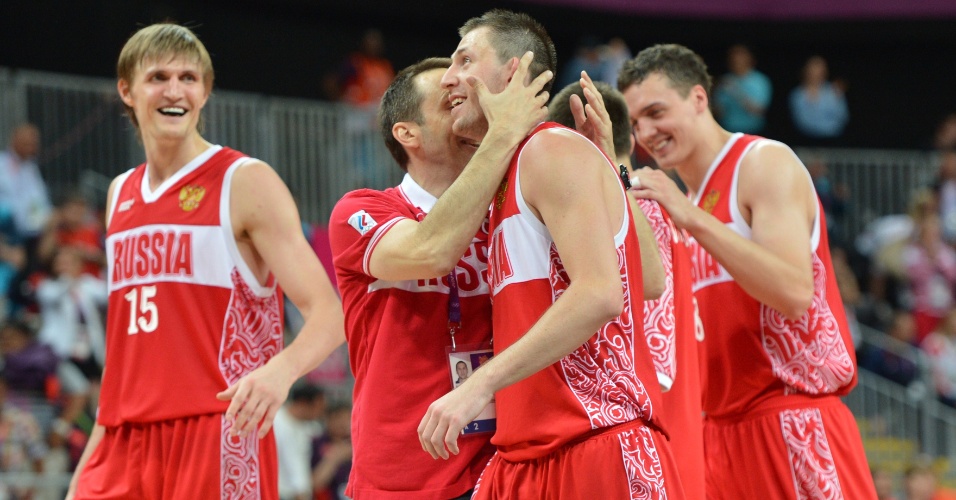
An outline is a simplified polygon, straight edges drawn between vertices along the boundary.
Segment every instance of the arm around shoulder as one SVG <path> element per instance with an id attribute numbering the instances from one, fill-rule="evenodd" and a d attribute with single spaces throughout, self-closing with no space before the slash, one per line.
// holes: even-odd
<path id="1" fill-rule="evenodd" d="M 546 118 L 548 92 L 541 92 L 551 75 L 550 71 L 543 72 L 526 85 L 526 76 L 534 55 L 529 52 L 521 57 L 513 77 L 504 90 L 496 94 L 490 93 L 484 83 L 477 79 L 468 80 L 489 123 L 488 132 L 463 171 L 441 196 L 424 221 L 402 221 L 389 230 L 378 243 L 371 256 L 369 266 L 372 275 L 380 279 L 395 280 L 430 278 L 450 273 L 468 248 L 488 212 L 488 207 L 518 145 L 535 126 Z"/>
<path id="2" fill-rule="evenodd" d="M 607 161 L 595 146 L 579 135 L 560 129 L 541 131 L 527 143 L 522 153 L 520 169 L 521 192 L 533 213 L 547 226 L 569 278 L 569 286 L 520 339 L 486 363 L 460 386 L 432 404 L 418 427 L 420 443 L 434 457 L 447 458 L 449 452 L 458 454 L 457 439 L 462 426 L 476 415 L 496 392 L 530 376 L 578 348 L 606 322 L 621 314 L 624 303 L 618 259 L 613 238 L 626 214 L 626 201 L 618 180 Z M 611 181 L 616 183 L 617 202 L 607 203 Z"/>
<path id="3" fill-rule="evenodd" d="M 329 223 L 329 237 L 337 269 L 361 274 L 372 278 L 392 281 L 433 278 L 449 273 L 464 253 L 476 233 L 480 221 L 474 223 L 471 231 L 465 231 L 459 227 L 454 235 L 450 235 L 441 243 L 442 232 L 429 230 L 430 225 L 419 222 L 416 212 L 396 197 L 380 191 L 370 190 L 359 190 L 347 194 L 334 206 Z"/>

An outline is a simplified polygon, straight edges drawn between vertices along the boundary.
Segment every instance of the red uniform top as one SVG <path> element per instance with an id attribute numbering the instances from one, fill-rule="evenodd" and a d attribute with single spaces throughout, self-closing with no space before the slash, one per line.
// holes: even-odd
<path id="1" fill-rule="evenodd" d="M 342 298 L 351 367 L 355 377 L 352 428 L 354 455 L 347 495 L 358 500 L 366 495 L 376 498 L 445 499 L 459 496 L 473 487 L 494 450 L 488 433 L 459 437 L 460 454 L 436 461 L 423 451 L 417 437 L 417 427 L 430 404 L 453 389 L 446 349 L 451 343 L 448 327 L 449 277 L 401 281 L 383 281 L 370 276 L 368 264 L 376 245 L 394 224 L 405 219 L 422 220 L 437 200 L 407 176 L 400 186 L 381 191 L 363 189 L 349 193 L 334 207 L 329 226 L 333 259 Z M 461 305 L 462 330 L 454 337 L 458 346 L 491 341 L 491 310 L 487 281 L 487 227 L 482 227 L 457 265 L 456 271 Z"/>
<path id="2" fill-rule="evenodd" d="M 281 293 L 274 284 L 262 287 L 240 255 L 231 224 L 229 199 L 232 174 L 248 158 L 236 151 L 214 145 L 189 163 L 155 190 L 150 190 L 145 163 L 121 176 L 114 189 L 107 238 L 109 301 L 108 305 L 106 359 L 97 421 L 107 427 L 129 422 L 150 422 L 225 411 L 230 403 L 217 400 L 215 395 L 270 359 L 282 346 L 282 324 Z"/>
<path id="3" fill-rule="evenodd" d="M 709 416 L 723 417 L 751 410 L 773 398 L 792 394 L 817 395 L 845 395 L 856 385 L 856 362 L 849 330 L 831 262 L 823 210 L 818 201 L 811 239 L 814 292 L 811 306 L 799 320 L 789 321 L 779 312 L 757 301 L 741 288 L 729 273 L 692 238 L 691 242 L 694 288 L 707 338 L 704 343 L 708 373 L 702 408 Z M 738 167 L 741 159 L 760 137 L 734 134 L 710 168 L 697 195 L 696 204 L 745 238 L 751 238 L 751 230 L 741 215 L 737 199 Z"/>
<path id="4" fill-rule="evenodd" d="M 615 237 L 625 304 L 621 316 L 607 323 L 584 344 L 561 360 L 525 379 L 496 393 L 498 424 L 493 441 L 504 459 L 515 461 L 534 459 L 548 454 L 568 443 L 609 427 L 637 420 L 658 424 L 656 413 L 661 394 L 644 336 L 642 307 L 643 291 L 639 245 L 623 186 L 619 195 L 625 200 L 623 221 Z M 529 330 L 569 285 L 569 280 L 548 228 L 530 212 L 521 193 L 520 178 L 520 159 L 526 140 L 519 146 L 492 206 L 490 218 L 492 239 L 489 261 L 490 282 L 492 286 L 495 347 L 496 354 L 513 344 Z M 550 128 L 565 128 L 555 123 L 545 123 L 534 130 L 529 138 Z"/>
<path id="5" fill-rule="evenodd" d="M 665 289 L 659 299 L 644 302 L 644 329 L 659 381 L 666 392 L 662 394 L 661 415 L 670 432 L 672 450 L 686 498 L 705 498 L 703 439 L 703 423 L 701 405 L 701 373 L 707 371 L 701 369 L 698 351 L 704 335 L 692 289 L 691 264 L 685 233 L 675 227 L 669 215 L 655 200 L 637 199 L 638 204 L 648 220 L 656 239 L 665 274 Z"/>

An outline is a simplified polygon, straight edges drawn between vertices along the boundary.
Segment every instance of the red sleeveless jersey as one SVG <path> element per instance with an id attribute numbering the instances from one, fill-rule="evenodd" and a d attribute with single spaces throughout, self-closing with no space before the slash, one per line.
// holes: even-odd
<path id="1" fill-rule="evenodd" d="M 658 423 L 655 411 L 661 396 L 643 332 L 643 291 L 639 245 L 623 185 L 619 194 L 625 201 L 623 222 L 615 237 L 625 304 L 622 315 L 607 323 L 584 344 L 554 364 L 496 394 L 498 425 L 493 442 L 506 460 L 516 461 L 541 457 L 572 441 L 586 436 L 597 430 L 636 420 Z M 506 349 L 526 333 L 569 286 L 569 279 L 547 227 L 533 215 L 520 192 L 520 160 L 527 138 L 518 148 L 492 205 L 490 219 L 492 237 L 489 256 L 489 283 L 492 287 L 494 346 L 496 353 Z M 552 128 L 565 128 L 555 123 L 545 123 L 537 127 L 528 138 Z M 617 169 L 608 161 L 608 168 Z"/>
<path id="2" fill-rule="evenodd" d="M 845 395 L 856 384 L 856 362 L 844 309 L 831 263 L 823 209 L 818 200 L 811 239 L 814 291 L 811 307 L 800 319 L 790 322 L 779 312 L 757 301 L 741 288 L 727 271 L 693 239 L 691 240 L 694 288 L 707 337 L 704 346 L 708 374 L 703 403 L 704 410 L 709 416 L 722 417 L 747 411 L 772 398 L 791 394 L 818 395 Z M 768 140 L 755 136 L 734 134 L 711 166 L 697 194 L 696 204 L 745 238 L 751 238 L 751 229 L 744 220 L 737 201 L 737 181 L 741 159 L 757 141 Z"/>
<path id="3" fill-rule="evenodd" d="M 686 498 L 704 498 L 703 420 L 701 414 L 701 374 L 707 372 L 701 365 L 699 350 L 704 334 L 692 289 L 690 256 L 685 233 L 674 225 L 667 211 L 653 200 L 638 199 L 637 203 L 647 218 L 656 239 L 665 274 L 665 288 L 659 300 L 644 301 L 644 331 L 661 387 L 667 391 L 662 394 L 660 413 L 670 433 L 670 443 Z"/>
<path id="4" fill-rule="evenodd" d="M 225 411 L 229 403 L 217 400 L 215 395 L 270 359 L 282 346 L 281 293 L 275 285 L 261 286 L 240 255 L 230 220 L 230 188 L 233 171 L 248 158 L 236 151 L 214 145 L 189 163 L 155 190 L 150 190 L 146 163 L 122 175 L 114 188 L 107 234 L 108 281 L 109 291 L 106 357 L 98 417 L 101 425 L 113 426 L 128 422 L 150 422 Z"/>

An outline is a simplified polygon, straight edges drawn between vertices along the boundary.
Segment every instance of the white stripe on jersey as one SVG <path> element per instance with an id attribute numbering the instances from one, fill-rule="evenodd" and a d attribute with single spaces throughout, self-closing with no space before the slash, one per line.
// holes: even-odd
<path id="1" fill-rule="evenodd" d="M 109 264 L 108 286 L 110 292 L 133 285 L 161 282 L 176 282 L 229 288 L 233 288 L 231 274 L 234 264 L 226 247 L 223 231 L 220 226 L 209 226 L 158 224 L 142 226 L 112 234 L 107 240 L 107 256 Z"/>
<path id="2" fill-rule="evenodd" d="M 425 280 L 408 280 L 396 281 L 376 280 L 368 285 L 368 292 L 370 293 L 378 290 L 387 289 L 397 289 L 415 293 L 438 292 L 447 295 L 450 293 L 449 287 L 442 282 L 442 278 Z M 489 289 L 487 283 L 482 279 L 477 289 L 471 290 L 465 290 L 459 289 L 459 297 L 471 297 L 485 295 L 489 295 Z"/>

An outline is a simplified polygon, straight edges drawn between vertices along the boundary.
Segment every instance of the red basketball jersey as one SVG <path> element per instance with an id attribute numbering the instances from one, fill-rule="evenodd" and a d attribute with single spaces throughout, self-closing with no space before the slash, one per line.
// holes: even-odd
<path id="1" fill-rule="evenodd" d="M 261 286 L 240 255 L 230 220 L 230 188 L 233 172 L 249 158 L 236 151 L 214 145 L 193 160 L 154 190 L 150 189 L 146 163 L 122 175 L 114 188 L 107 234 L 109 305 L 107 324 L 107 353 L 97 421 L 109 427 L 128 422 L 150 422 L 225 411 L 229 403 L 217 400 L 215 395 L 270 359 L 282 346 L 281 293 L 275 285 Z"/>
<path id="2" fill-rule="evenodd" d="M 830 258 L 824 213 L 818 201 L 811 239 L 814 291 L 812 305 L 799 320 L 790 321 L 777 311 L 757 301 L 741 288 L 727 271 L 695 241 L 691 240 L 694 288 L 707 338 L 704 342 L 708 372 L 703 402 L 704 410 L 709 416 L 721 417 L 747 411 L 770 398 L 792 394 L 820 395 L 848 393 L 856 383 L 856 362 L 851 339 Z M 756 136 L 734 134 L 711 166 L 694 202 L 744 238 L 751 238 L 751 230 L 740 212 L 737 197 L 737 180 L 741 159 L 757 141 L 767 140 Z"/>
<path id="3" fill-rule="evenodd" d="M 459 436 L 460 454 L 436 461 L 421 449 L 416 430 L 429 405 L 453 389 L 446 347 L 452 345 L 448 327 L 449 277 L 400 281 L 379 280 L 369 274 L 369 261 L 377 243 L 397 222 L 407 219 L 422 221 L 437 201 L 407 174 L 400 186 L 382 191 L 363 189 L 346 194 L 334 207 L 329 226 L 333 260 L 343 303 L 350 361 L 355 378 L 352 425 L 353 463 L 347 494 L 354 498 L 396 498 L 445 499 L 459 496 L 473 487 L 495 449 L 489 444 L 490 434 Z M 458 347 L 491 341 L 491 312 L 487 274 L 487 224 L 479 229 L 455 270 L 459 289 L 462 325 L 455 338 Z"/>
<path id="4" fill-rule="evenodd" d="M 655 236 L 665 272 L 665 288 L 659 300 L 644 301 L 644 331 L 661 386 L 667 390 L 662 394 L 660 415 L 670 432 L 670 443 L 686 498 L 705 498 L 703 439 L 703 422 L 701 406 L 701 368 L 698 354 L 700 342 L 705 338 L 692 289 L 690 257 L 685 233 L 674 225 L 668 213 L 656 201 L 639 199 L 638 204 L 647 218 Z"/>
<path id="5" fill-rule="evenodd" d="M 534 459 L 548 454 L 571 441 L 589 435 L 594 431 L 639 419 L 659 425 L 656 415 L 660 391 L 643 333 L 643 290 L 639 245 L 623 185 L 619 195 L 625 200 L 623 221 L 615 237 L 625 304 L 621 316 L 607 323 L 582 346 L 552 365 L 496 394 L 498 429 L 492 441 L 506 460 L 516 461 Z M 569 280 L 548 228 L 531 212 L 522 195 L 520 183 L 520 161 L 526 138 L 517 151 L 492 206 L 490 218 L 492 239 L 489 260 L 489 281 L 492 287 L 495 346 L 496 353 L 512 345 L 529 330 L 569 285 Z M 545 123 L 536 128 L 528 138 L 560 126 L 554 123 Z M 608 161 L 608 168 L 617 169 Z"/>
<path id="6" fill-rule="evenodd" d="M 661 388 L 666 392 L 673 385 L 677 369 L 675 332 L 677 320 L 675 313 L 674 267 L 672 245 L 672 239 L 680 236 L 675 227 L 671 227 L 670 219 L 665 217 L 662 207 L 655 201 L 644 199 L 638 199 L 637 204 L 647 219 L 656 240 L 664 272 L 665 287 L 660 297 L 655 300 L 643 301 L 644 331 Z"/>

